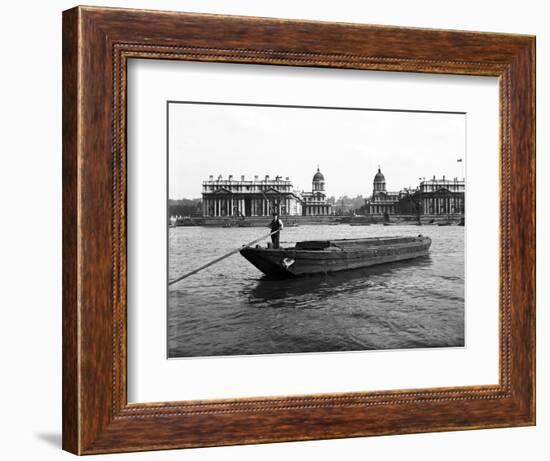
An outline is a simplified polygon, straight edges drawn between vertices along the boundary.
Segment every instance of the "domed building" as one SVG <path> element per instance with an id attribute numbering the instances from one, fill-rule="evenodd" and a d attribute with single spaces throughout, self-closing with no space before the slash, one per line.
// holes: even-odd
<path id="1" fill-rule="evenodd" d="M 326 201 L 325 184 L 325 180 L 324 176 L 320 171 L 319 166 L 313 177 L 312 182 L 312 192 L 302 192 L 302 214 L 306 216 L 324 216 L 332 214 L 332 205 Z"/>
<path id="2" fill-rule="evenodd" d="M 460 180 L 456 177 L 451 180 L 444 178 L 437 180 L 435 176 L 430 180 L 423 179 L 417 188 L 406 188 L 398 192 L 387 192 L 386 187 L 386 180 L 379 166 L 373 181 L 373 191 L 371 197 L 365 200 L 365 214 L 370 215 L 382 215 L 386 216 L 394 214 L 407 215 L 459 215 L 464 216 L 464 206 L 465 184 L 464 180 Z"/>
<path id="3" fill-rule="evenodd" d="M 397 211 L 397 206 L 400 196 L 400 192 L 388 192 L 386 189 L 386 182 L 384 174 L 381 171 L 379 166 L 378 170 L 374 177 L 373 184 L 373 191 L 371 197 L 365 200 L 365 213 L 371 215 L 386 215 L 395 214 Z"/>
<path id="4" fill-rule="evenodd" d="M 314 174 L 312 182 L 312 190 L 315 191 L 324 191 L 324 186 L 325 180 L 323 175 L 317 167 L 317 172 Z"/>
<path id="5" fill-rule="evenodd" d="M 379 167 L 377 172 L 374 178 L 373 185 L 373 194 L 376 192 L 386 192 L 386 188 L 385 177 L 382 173 L 380 167 Z"/>

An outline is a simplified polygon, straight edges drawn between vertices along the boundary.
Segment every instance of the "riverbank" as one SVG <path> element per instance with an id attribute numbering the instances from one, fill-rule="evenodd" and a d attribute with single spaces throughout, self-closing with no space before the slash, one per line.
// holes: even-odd
<path id="1" fill-rule="evenodd" d="M 382 215 L 364 216 L 287 216 L 281 217 L 285 226 L 290 227 L 304 225 L 359 225 L 382 224 L 420 225 L 458 225 L 464 222 L 464 214 L 444 215 L 423 215 L 419 217 L 415 215 L 390 215 L 388 222 Z M 225 217 L 191 217 L 180 219 L 175 227 L 184 226 L 230 227 L 267 227 L 272 218 L 268 217 L 247 217 L 243 218 Z"/>

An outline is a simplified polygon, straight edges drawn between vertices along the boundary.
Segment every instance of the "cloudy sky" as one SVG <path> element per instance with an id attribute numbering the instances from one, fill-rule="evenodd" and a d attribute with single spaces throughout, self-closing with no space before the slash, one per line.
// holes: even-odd
<path id="1" fill-rule="evenodd" d="M 456 159 L 465 158 L 466 114 L 402 112 L 369 110 L 327 109 L 169 103 L 169 197 L 175 199 L 200 197 L 202 180 L 208 179 L 209 175 L 238 178 L 242 175 L 251 180 L 256 174 L 262 179 L 265 175 L 289 177 L 298 190 L 311 190 L 311 181 L 318 164 L 325 177 L 327 196 L 356 195 L 368 196 L 372 191 L 372 181 L 379 164 L 386 178 L 387 190 L 395 190 L 418 185 L 419 177 L 462 177 L 464 163 L 458 163 Z"/>

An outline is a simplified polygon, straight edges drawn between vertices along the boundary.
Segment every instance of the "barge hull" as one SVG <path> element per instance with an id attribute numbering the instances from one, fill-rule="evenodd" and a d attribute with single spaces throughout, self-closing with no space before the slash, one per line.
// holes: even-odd
<path id="1" fill-rule="evenodd" d="M 399 245 L 392 245 L 385 247 L 371 247 L 363 250 L 339 251 L 309 251 L 292 248 L 286 249 L 243 248 L 240 252 L 248 261 L 269 277 L 284 278 L 313 274 L 327 273 L 355 269 L 416 258 L 428 255 L 431 242 L 430 238 L 423 238 L 416 243 Z"/>

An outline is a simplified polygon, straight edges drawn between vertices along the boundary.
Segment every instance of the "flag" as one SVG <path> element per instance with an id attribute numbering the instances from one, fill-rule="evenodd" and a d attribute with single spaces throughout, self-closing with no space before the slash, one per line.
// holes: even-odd
<path id="1" fill-rule="evenodd" d="M 463 160 L 464 159 L 461 158 L 457 159 L 457 162 L 462 162 Z"/>

